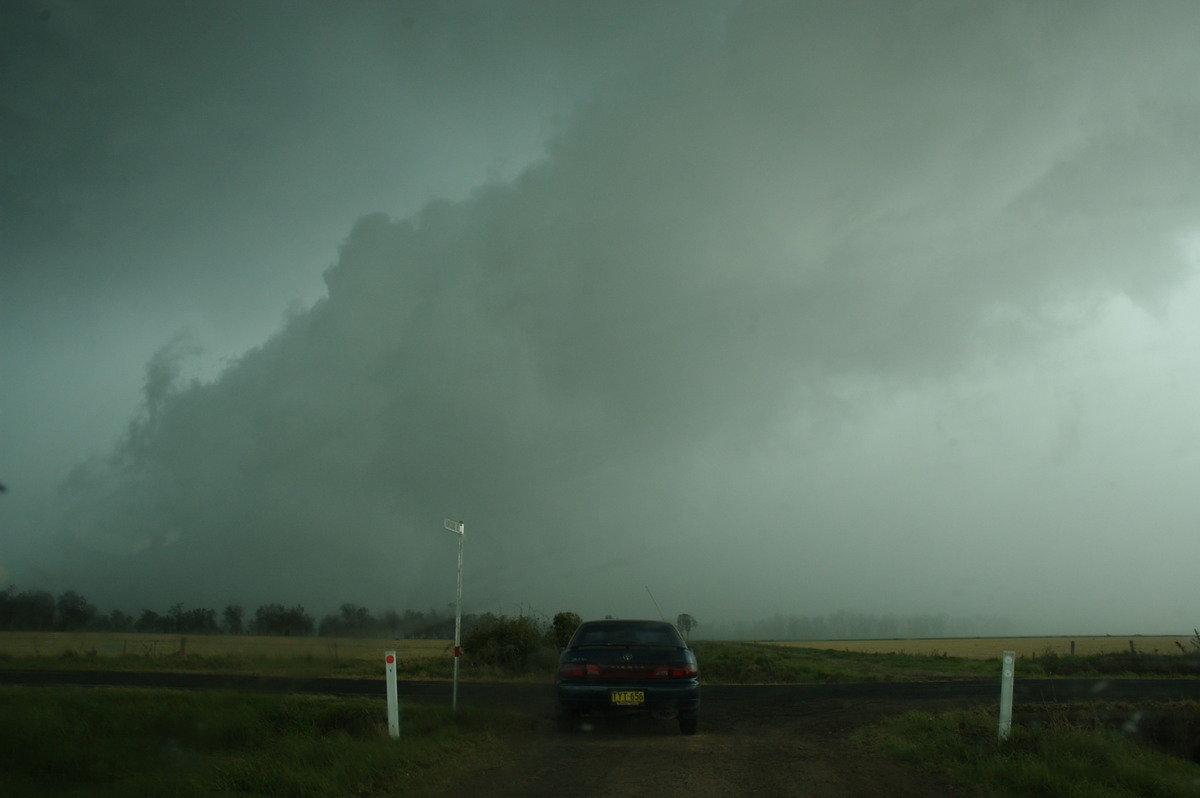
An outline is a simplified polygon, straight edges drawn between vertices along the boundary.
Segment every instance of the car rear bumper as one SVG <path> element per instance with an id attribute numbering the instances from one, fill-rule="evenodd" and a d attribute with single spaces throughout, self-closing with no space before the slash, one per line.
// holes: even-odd
<path id="1" fill-rule="evenodd" d="M 562 709 L 572 712 L 616 712 L 673 710 L 677 712 L 688 712 L 697 710 L 700 702 L 700 691 L 698 681 L 681 680 L 673 683 L 638 681 L 616 684 L 610 682 L 598 685 L 581 682 L 558 682 L 557 687 L 558 703 Z M 612 704 L 611 693 L 615 690 L 640 690 L 645 692 L 645 704 L 636 706 L 623 706 Z"/>

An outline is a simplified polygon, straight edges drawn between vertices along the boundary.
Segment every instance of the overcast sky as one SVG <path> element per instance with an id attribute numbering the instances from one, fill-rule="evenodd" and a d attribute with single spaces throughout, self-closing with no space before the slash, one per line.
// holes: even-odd
<path id="1" fill-rule="evenodd" d="M 550 2 L 16 2 L 0 4 L 0 450 L 0 576 L 19 588 L 78 589 L 106 609 L 295 602 L 322 612 L 348 600 L 376 609 L 445 607 L 453 599 L 455 542 L 442 519 L 466 522 L 466 610 L 697 617 L 702 622 L 849 611 L 1007 618 L 1013 633 L 1186 633 L 1200 621 L 1194 601 L 1200 545 L 1200 83 L 1200 11 L 1193 2 Z"/>

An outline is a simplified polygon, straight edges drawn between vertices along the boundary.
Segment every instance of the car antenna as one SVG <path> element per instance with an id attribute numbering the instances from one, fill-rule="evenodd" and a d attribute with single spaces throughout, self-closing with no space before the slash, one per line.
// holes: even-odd
<path id="1" fill-rule="evenodd" d="M 648 586 L 644 586 L 658 612 L 661 620 L 666 620 L 661 611 Z"/>

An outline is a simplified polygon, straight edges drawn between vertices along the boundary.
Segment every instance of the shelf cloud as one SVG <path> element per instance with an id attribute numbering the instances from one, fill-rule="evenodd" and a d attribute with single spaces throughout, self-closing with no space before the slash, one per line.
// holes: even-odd
<path id="1" fill-rule="evenodd" d="M 720 34 L 642 58 L 565 114 L 532 164 L 454 199 L 431 200 L 410 215 L 364 214 L 345 233 L 320 300 L 294 307 L 275 333 L 207 379 L 187 377 L 197 344 L 184 336 L 166 343 L 146 365 L 142 406 L 111 453 L 80 463 L 65 483 L 59 539 L 75 586 L 124 601 L 361 603 L 373 606 L 442 606 L 453 597 L 454 547 L 442 518 L 466 522 L 464 601 L 477 612 L 531 605 L 545 611 L 656 615 L 645 596 L 704 620 L 855 610 L 1011 617 L 1018 632 L 1049 624 L 1102 632 L 1105 623 L 1183 624 L 1171 592 L 1196 554 L 1195 513 L 1174 490 L 1198 429 L 1184 408 L 1200 391 L 1186 364 L 1200 207 L 1200 55 L 1191 5 L 1007 4 L 744 2 L 731 10 Z M 1108 592 L 1122 580 L 1163 588 L 1120 607 Z M 604 58 L 622 57 L 617 36 Z"/>

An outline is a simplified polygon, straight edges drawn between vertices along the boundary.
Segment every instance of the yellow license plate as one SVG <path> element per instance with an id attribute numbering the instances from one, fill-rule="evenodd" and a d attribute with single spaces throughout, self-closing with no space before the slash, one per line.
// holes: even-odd
<path id="1" fill-rule="evenodd" d="M 611 696 L 611 700 L 614 705 L 623 706 L 635 706 L 644 704 L 645 700 L 645 695 L 644 691 L 612 691 Z"/>

